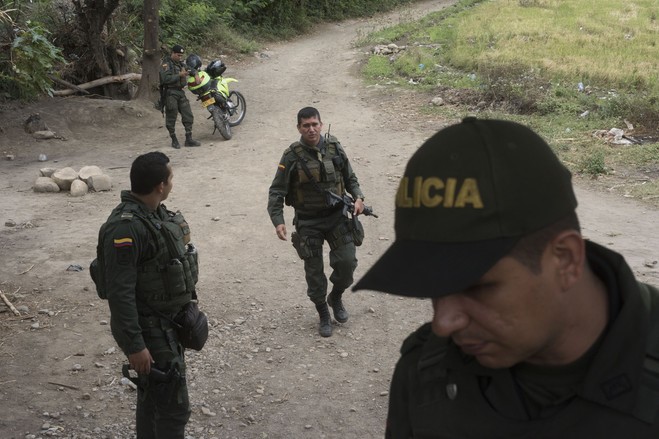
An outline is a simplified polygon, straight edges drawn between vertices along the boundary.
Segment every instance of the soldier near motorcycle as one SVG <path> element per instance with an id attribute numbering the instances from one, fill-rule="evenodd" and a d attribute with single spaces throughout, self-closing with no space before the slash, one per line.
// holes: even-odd
<path id="1" fill-rule="evenodd" d="M 205 109 L 210 112 L 215 128 L 222 136 L 226 140 L 230 140 L 233 134 L 231 128 L 237 126 L 243 121 L 246 111 L 246 102 L 244 96 L 238 90 L 229 90 L 229 83 L 238 81 L 234 78 L 222 76 L 227 67 L 221 59 L 211 60 L 204 70 L 202 70 L 202 60 L 197 54 L 190 54 L 185 62 L 189 70 L 187 81 L 188 88 L 197 98 Z"/>
<path id="2" fill-rule="evenodd" d="M 323 125 L 318 110 L 312 107 L 305 107 L 297 113 L 297 128 L 301 136 L 300 140 L 290 145 L 284 152 L 269 191 L 268 212 L 279 239 L 288 240 L 283 211 L 284 203 L 293 207 L 295 211 L 293 222 L 296 228 L 290 238 L 304 264 L 308 298 L 315 304 L 320 317 L 319 332 L 322 337 L 332 336 L 332 324 L 328 305 L 332 307 L 335 319 L 341 323 L 347 322 L 349 316 L 342 302 L 343 292 L 352 284 L 354 271 L 357 266 L 356 247 L 353 235 L 353 223 L 346 215 L 342 205 L 333 203 L 327 192 L 342 196 L 348 191 L 354 198 L 354 216 L 364 212 L 363 195 L 357 178 L 342 146 L 334 136 L 321 136 Z M 333 285 L 331 292 L 327 296 L 328 280 L 324 273 L 323 248 L 324 240 L 330 244 L 330 265 L 333 270 L 330 279 Z"/>
<path id="3" fill-rule="evenodd" d="M 182 123 L 185 129 L 185 146 L 188 147 L 200 146 L 200 143 L 192 138 L 192 128 L 194 119 L 190 104 L 185 93 L 184 88 L 187 84 L 188 72 L 187 66 L 183 61 L 184 47 L 175 44 L 172 48 L 171 55 L 163 59 L 159 75 L 160 79 L 160 87 L 164 94 L 163 99 L 165 114 L 166 126 L 171 138 L 171 146 L 177 150 L 181 147 L 176 135 L 175 129 L 178 113 L 181 113 Z"/>

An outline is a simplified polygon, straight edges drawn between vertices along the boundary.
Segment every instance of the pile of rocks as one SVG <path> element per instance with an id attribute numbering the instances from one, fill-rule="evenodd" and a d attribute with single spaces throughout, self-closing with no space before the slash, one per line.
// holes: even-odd
<path id="1" fill-rule="evenodd" d="M 76 197 L 84 195 L 90 191 L 109 191 L 112 187 L 112 181 L 110 176 L 106 174 L 97 166 L 83 166 L 79 172 L 70 167 L 66 167 L 61 169 L 47 168 L 40 169 L 40 175 L 35 182 L 33 189 L 36 192 L 52 192 L 69 191 L 71 195 Z"/>

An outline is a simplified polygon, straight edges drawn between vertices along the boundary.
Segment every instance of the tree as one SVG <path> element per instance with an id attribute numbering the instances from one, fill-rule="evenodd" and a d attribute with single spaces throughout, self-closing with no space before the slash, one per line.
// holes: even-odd
<path id="1" fill-rule="evenodd" d="M 142 74 L 140 84 L 136 96 L 137 99 L 143 99 L 155 102 L 157 93 L 156 92 L 159 80 L 160 58 L 161 53 L 159 42 L 159 14 L 160 0 L 145 0 L 143 6 L 144 28 L 144 42 L 142 64 Z"/>
<path id="2" fill-rule="evenodd" d="M 87 73 L 87 80 L 92 80 L 107 76 L 123 74 L 127 72 L 126 53 L 126 48 L 114 46 L 108 41 L 106 37 L 113 34 L 112 29 L 112 14 L 119 4 L 119 0 L 72 0 L 77 14 L 83 45 L 89 50 L 90 62 Z M 104 96 L 117 97 L 122 94 L 117 84 L 109 84 L 104 86 Z"/>

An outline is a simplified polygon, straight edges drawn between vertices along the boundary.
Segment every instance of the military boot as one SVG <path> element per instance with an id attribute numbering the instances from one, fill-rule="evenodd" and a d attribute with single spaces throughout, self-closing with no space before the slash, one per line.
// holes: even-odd
<path id="1" fill-rule="evenodd" d="M 171 146 L 176 149 L 180 149 L 181 147 L 179 142 L 175 134 L 172 134 L 170 135 L 172 140 Z"/>
<path id="2" fill-rule="evenodd" d="M 344 307 L 342 301 L 342 297 L 343 291 L 334 290 L 328 295 L 327 300 L 328 305 L 333 308 L 334 317 L 338 322 L 343 323 L 348 322 L 349 315 L 347 311 Z"/>
<path id="3" fill-rule="evenodd" d="M 192 139 L 192 135 L 191 132 L 187 132 L 186 135 L 185 146 L 188 147 L 193 147 L 202 145 L 197 141 Z"/>
<path id="4" fill-rule="evenodd" d="M 320 304 L 316 304 L 316 308 L 318 312 L 320 317 L 319 330 L 319 334 L 323 337 L 330 337 L 332 334 L 332 329 L 331 318 L 329 310 L 327 303 Z"/>

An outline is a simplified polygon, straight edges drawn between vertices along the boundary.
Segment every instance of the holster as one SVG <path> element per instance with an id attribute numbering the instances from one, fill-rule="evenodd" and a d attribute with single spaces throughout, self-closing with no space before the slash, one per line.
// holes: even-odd
<path id="1" fill-rule="evenodd" d="M 293 231 L 291 235 L 291 239 L 292 245 L 295 249 L 298 255 L 301 259 L 305 259 L 305 255 L 307 257 L 302 247 L 302 241 L 300 236 L 297 232 Z"/>
<path id="2" fill-rule="evenodd" d="M 350 226 L 353 240 L 355 246 L 361 246 L 363 242 L 365 235 L 364 228 L 361 222 L 359 221 L 358 216 L 353 216 L 350 222 Z"/>
<path id="3" fill-rule="evenodd" d="M 291 241 L 293 246 L 296 250 L 300 258 L 304 260 L 310 258 L 314 256 L 318 256 L 322 254 L 322 241 L 300 236 L 296 231 L 291 234 Z"/>

